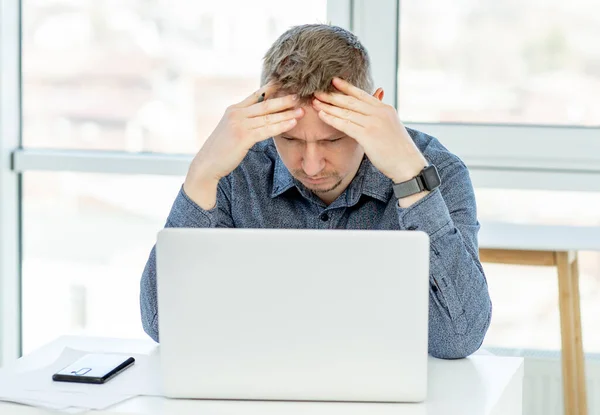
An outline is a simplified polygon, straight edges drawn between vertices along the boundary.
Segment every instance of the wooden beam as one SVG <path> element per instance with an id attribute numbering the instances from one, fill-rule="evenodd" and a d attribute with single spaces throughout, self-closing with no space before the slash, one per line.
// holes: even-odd
<path id="1" fill-rule="evenodd" d="M 556 266 L 556 257 L 554 252 L 550 251 L 528 251 L 490 248 L 480 249 L 480 261 L 482 262 L 502 264 L 525 265 L 550 266 Z"/>

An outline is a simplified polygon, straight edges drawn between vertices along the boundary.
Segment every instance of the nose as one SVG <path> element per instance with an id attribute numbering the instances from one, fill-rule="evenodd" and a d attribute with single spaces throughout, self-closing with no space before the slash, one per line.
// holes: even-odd
<path id="1" fill-rule="evenodd" d="M 311 177 L 316 176 L 324 169 L 325 165 L 325 160 L 321 151 L 319 148 L 318 144 L 313 142 L 314 143 L 306 143 L 304 154 L 302 162 L 302 167 L 307 176 Z"/>

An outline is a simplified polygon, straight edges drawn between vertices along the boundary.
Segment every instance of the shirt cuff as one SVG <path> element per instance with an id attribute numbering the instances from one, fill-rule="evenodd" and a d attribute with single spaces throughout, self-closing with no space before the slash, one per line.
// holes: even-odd
<path id="1" fill-rule="evenodd" d="M 442 236 L 453 227 L 451 216 L 439 189 L 437 188 L 416 203 L 407 208 L 397 207 L 400 227 L 403 230 L 417 230 L 426 232 L 429 236 L 432 242 Z"/>
<path id="2" fill-rule="evenodd" d="M 217 206 L 208 211 L 203 209 L 194 202 L 189 197 L 185 192 L 182 186 L 174 202 L 167 220 L 167 227 L 179 228 L 186 227 L 207 228 L 214 227 L 216 223 Z"/>

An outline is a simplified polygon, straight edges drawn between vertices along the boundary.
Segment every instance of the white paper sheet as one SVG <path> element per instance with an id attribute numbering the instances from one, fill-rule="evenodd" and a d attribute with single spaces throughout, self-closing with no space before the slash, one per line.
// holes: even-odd
<path id="1" fill-rule="evenodd" d="M 47 408 L 52 409 L 61 410 L 73 407 L 81 408 L 86 410 L 90 409 L 94 409 L 98 410 L 105 409 L 113 405 L 124 401 L 132 397 L 131 395 L 114 395 L 104 394 L 100 395 L 76 394 L 65 392 L 31 391 L 16 391 L 12 390 L 7 394 L 0 394 L 0 400 Z"/>
<path id="2" fill-rule="evenodd" d="M 150 355 L 127 354 L 137 359 L 135 364 L 105 384 L 99 385 L 56 382 L 52 380 L 52 375 L 89 352 L 66 348 L 55 362 L 45 367 L 33 371 L 17 373 L 7 370 L 0 370 L 0 400 L 15 402 L 24 404 L 44 407 L 49 409 L 74 411 L 92 409 L 105 409 L 115 404 L 135 396 L 145 395 L 154 396 L 162 396 L 159 375 L 159 366 L 160 362 L 158 354 Z"/>

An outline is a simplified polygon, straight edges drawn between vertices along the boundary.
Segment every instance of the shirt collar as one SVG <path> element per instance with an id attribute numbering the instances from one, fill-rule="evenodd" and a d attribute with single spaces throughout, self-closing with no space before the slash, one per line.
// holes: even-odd
<path id="1" fill-rule="evenodd" d="M 369 196 L 384 202 L 388 202 L 392 192 L 392 181 L 372 165 L 368 158 L 365 156 L 355 177 L 346 190 L 346 200 L 349 207 L 356 204 L 362 194 Z M 271 195 L 272 199 L 284 193 L 295 185 L 295 180 L 286 167 L 277 153 L 274 168 L 273 185 Z"/>
<path id="2" fill-rule="evenodd" d="M 275 159 L 275 163 L 272 189 L 271 198 L 274 198 L 282 194 L 294 186 L 294 181 L 293 177 L 283 163 L 281 159 L 277 153 Z"/>

